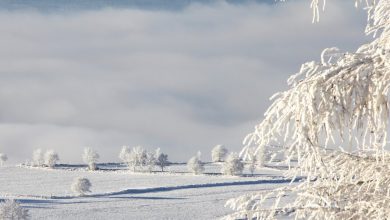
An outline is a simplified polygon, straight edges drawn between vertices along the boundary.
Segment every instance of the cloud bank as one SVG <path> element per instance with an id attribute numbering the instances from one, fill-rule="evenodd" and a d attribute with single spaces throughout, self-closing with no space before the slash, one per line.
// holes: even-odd
<path id="1" fill-rule="evenodd" d="M 58 151 L 63 162 L 80 162 L 83 147 L 90 146 L 100 152 L 102 161 L 116 161 L 121 145 L 142 145 L 150 149 L 161 147 L 173 161 L 185 161 L 199 150 L 203 152 L 205 161 L 210 158 L 209 151 L 215 144 L 224 144 L 233 151 L 239 151 L 243 138 L 261 118 L 269 103 L 268 99 L 273 93 L 286 88 L 286 80 L 289 75 L 295 73 L 304 61 L 319 60 L 320 51 L 326 47 L 337 46 L 344 50 L 354 50 L 358 45 L 368 40 L 363 33 L 365 19 L 363 10 L 353 8 L 352 2 L 331 1 L 319 24 L 311 24 L 311 16 L 307 1 L 294 1 L 275 5 L 255 3 L 231 4 L 221 1 L 215 4 L 205 4 L 195 3 L 177 11 L 120 8 L 49 13 L 25 10 L 0 11 L 0 151 L 7 153 L 12 160 L 21 162 L 29 158 L 34 147 L 49 148 Z"/>

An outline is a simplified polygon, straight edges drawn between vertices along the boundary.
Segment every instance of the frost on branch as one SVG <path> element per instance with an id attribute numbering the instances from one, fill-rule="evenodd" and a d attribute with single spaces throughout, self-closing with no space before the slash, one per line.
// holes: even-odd
<path id="1" fill-rule="evenodd" d="M 387 139 L 389 108 L 388 102 L 390 82 L 390 0 L 380 0 L 368 7 L 368 24 L 366 30 L 367 34 L 376 34 L 373 42 L 361 46 L 355 53 L 341 53 L 335 48 L 326 49 L 322 54 L 321 62 L 311 62 L 304 64 L 298 73 L 289 78 L 288 83 L 290 88 L 273 96 L 273 103 L 266 112 L 263 121 L 255 127 L 255 131 L 247 136 L 244 141 L 245 146 L 241 154 L 246 159 L 259 152 L 264 152 L 265 146 L 276 145 L 281 147 L 273 152 L 284 151 L 285 161 L 290 166 L 292 160 L 297 160 L 296 165 L 290 169 L 288 175 L 293 179 L 299 176 L 306 176 L 306 181 L 279 190 L 244 196 L 228 201 L 227 205 L 236 211 L 229 217 L 233 219 L 242 218 L 273 219 L 281 215 L 292 214 L 298 219 L 390 219 L 390 154 L 387 147 Z M 294 202 L 283 201 L 286 195 L 294 197 Z M 273 205 L 268 205 L 271 197 L 274 201 Z M 313 1 L 317 6 L 319 1 Z"/>

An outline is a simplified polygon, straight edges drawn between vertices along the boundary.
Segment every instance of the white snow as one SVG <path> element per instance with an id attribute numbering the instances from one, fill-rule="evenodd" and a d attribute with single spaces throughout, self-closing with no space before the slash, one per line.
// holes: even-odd
<path id="1" fill-rule="evenodd" d="M 135 173 L 125 170 L 121 167 L 98 165 L 108 170 L 87 171 L 85 167 L 62 167 L 54 169 L 7 166 L 0 168 L 0 182 L 5 184 L 0 184 L 0 199 L 16 199 L 24 207 L 28 209 L 32 219 L 154 219 L 217 219 L 231 213 L 231 209 L 223 207 L 227 200 L 241 195 L 275 188 L 288 183 L 282 176 L 282 170 L 270 168 L 264 168 L 258 171 L 254 177 L 241 177 L 223 176 L 219 174 L 221 164 L 205 164 L 205 174 L 197 175 L 187 173 L 185 164 L 172 165 L 167 168 L 168 172 L 140 173 Z M 69 188 L 76 177 L 88 178 L 92 184 L 91 192 L 85 197 L 75 197 Z"/>

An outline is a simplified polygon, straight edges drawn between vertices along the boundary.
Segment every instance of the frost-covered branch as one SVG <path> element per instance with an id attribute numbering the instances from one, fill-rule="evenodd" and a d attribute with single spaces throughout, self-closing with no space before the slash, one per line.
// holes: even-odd
<path id="1" fill-rule="evenodd" d="M 354 53 L 342 53 L 336 48 L 325 49 L 321 55 L 321 62 L 309 62 L 303 65 L 300 71 L 288 79 L 289 90 L 275 94 L 272 98 L 273 103 L 266 112 L 263 121 L 255 127 L 255 131 L 247 136 L 244 141 L 245 146 L 240 155 L 245 159 L 264 151 L 266 146 L 276 144 L 281 147 L 275 151 L 283 150 L 286 164 L 291 165 L 292 160 L 297 161 L 296 165 L 290 169 L 289 176 L 293 179 L 298 176 L 306 176 L 306 181 L 288 189 L 281 189 L 266 196 L 262 193 L 230 200 L 227 204 L 236 211 L 230 218 L 242 217 L 264 219 L 272 219 L 281 214 L 294 214 L 297 219 L 390 219 L 390 180 L 389 169 L 390 155 L 387 146 L 387 137 L 389 117 L 390 59 L 390 0 L 368 1 L 368 17 L 367 34 L 374 34 L 375 38 L 371 43 L 363 45 Z M 280 201 L 287 193 L 296 197 L 294 202 L 281 205 Z M 276 196 L 273 206 L 267 206 L 266 202 L 270 195 Z M 319 0 L 312 0 L 312 6 L 317 12 Z"/>

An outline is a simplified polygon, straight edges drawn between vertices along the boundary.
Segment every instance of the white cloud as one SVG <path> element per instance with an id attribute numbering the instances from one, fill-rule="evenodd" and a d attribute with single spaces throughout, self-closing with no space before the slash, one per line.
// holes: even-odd
<path id="1" fill-rule="evenodd" d="M 56 149 L 64 161 L 80 162 L 83 146 L 91 146 L 101 152 L 102 161 L 115 161 L 121 145 L 142 145 L 161 148 L 169 153 L 172 159 L 185 161 L 200 149 L 207 158 L 213 145 L 221 143 L 234 150 L 239 150 L 242 139 L 260 119 L 268 104 L 268 97 L 285 86 L 286 77 L 295 72 L 303 61 L 317 59 L 323 47 L 335 46 L 350 50 L 365 40 L 363 33 L 365 13 L 354 9 L 349 3 L 337 1 L 330 2 L 320 24 L 311 24 L 311 16 L 307 1 L 295 1 L 278 5 L 248 4 L 231 5 L 224 3 L 202 5 L 197 3 L 178 11 L 122 9 L 105 9 L 88 11 L 43 13 L 28 11 L 0 11 L 0 151 L 4 151 L 16 160 L 22 161 L 30 156 L 32 149 L 36 147 Z"/>

